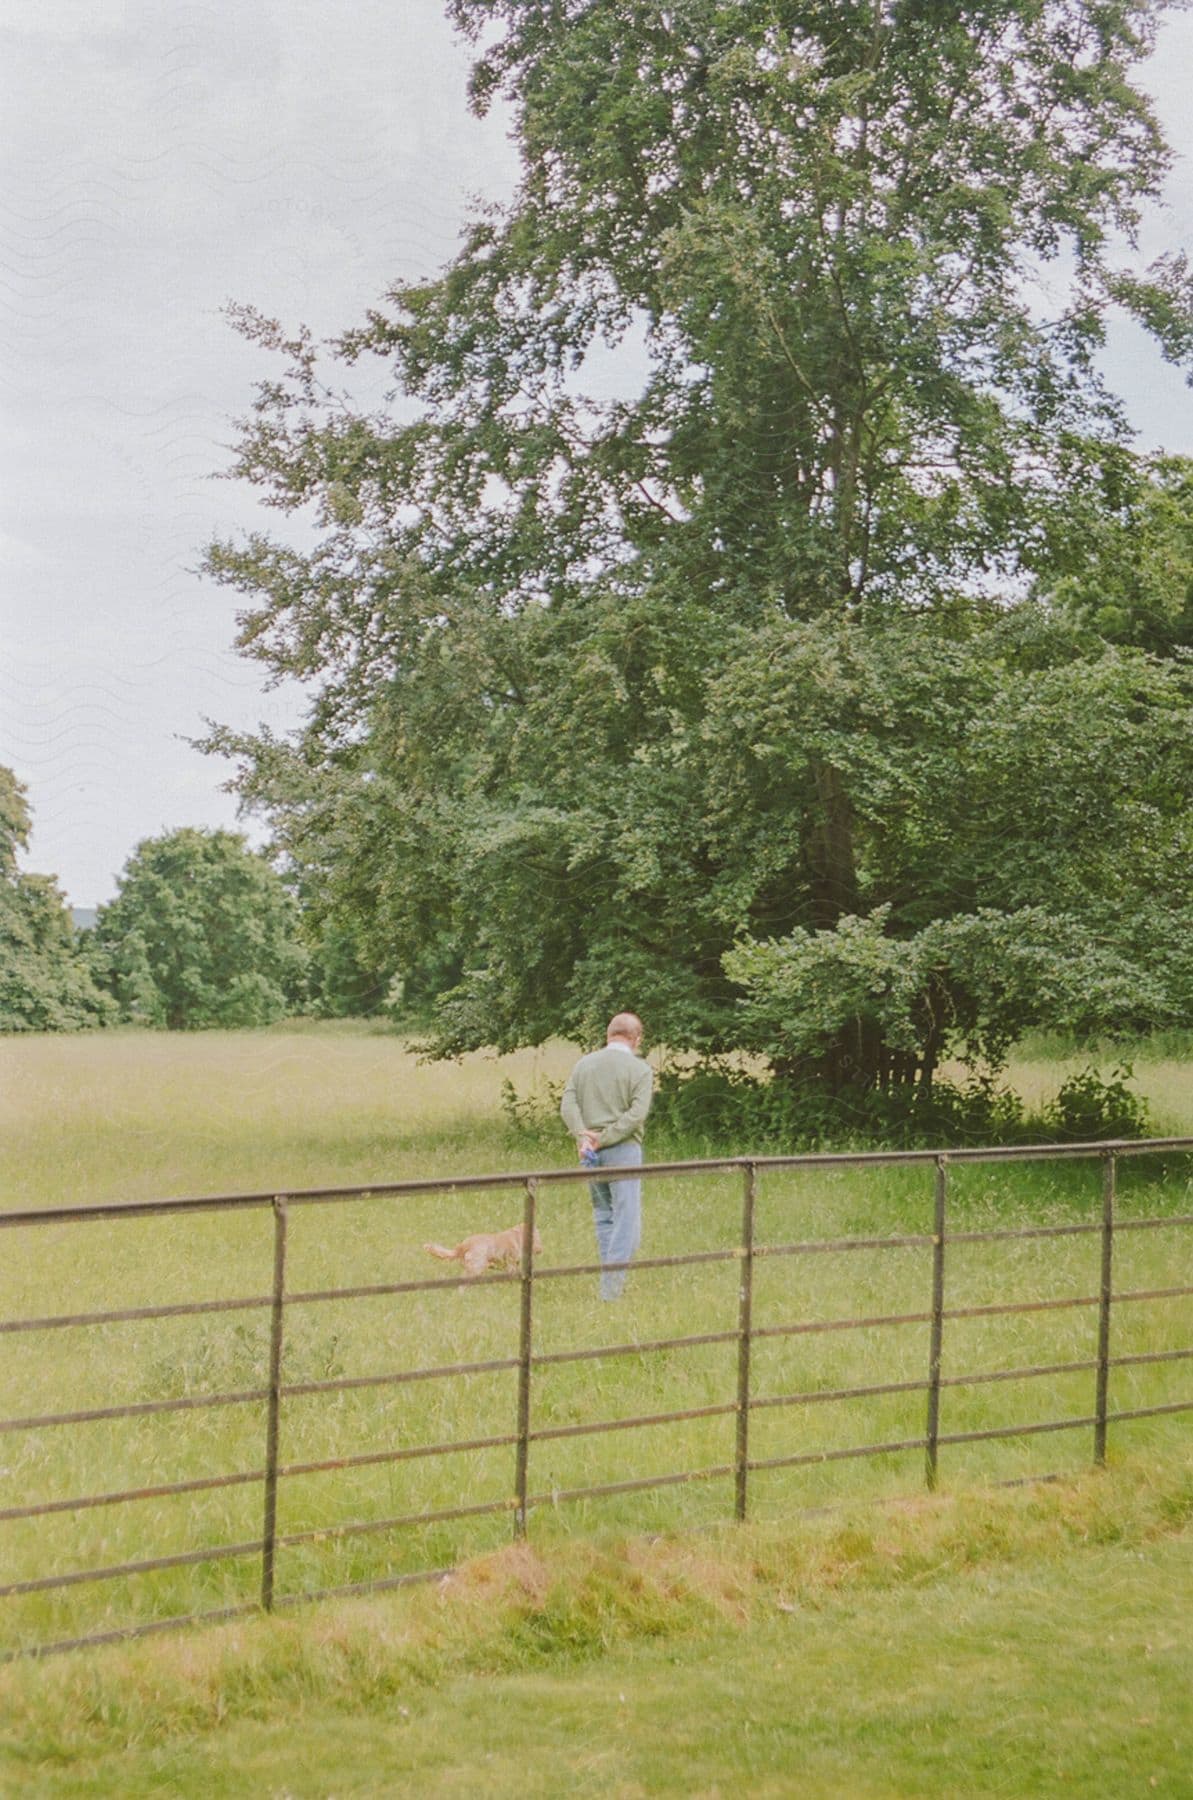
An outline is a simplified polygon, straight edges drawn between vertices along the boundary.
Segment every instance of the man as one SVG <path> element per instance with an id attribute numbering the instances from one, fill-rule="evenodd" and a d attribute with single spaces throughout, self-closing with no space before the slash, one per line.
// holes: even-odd
<path id="1" fill-rule="evenodd" d="M 598 1169 L 637 1168 L 643 1161 L 643 1128 L 652 1098 L 652 1069 L 638 1053 L 644 1032 L 640 1019 L 631 1012 L 620 1012 L 608 1023 L 605 1047 L 580 1058 L 569 1078 L 560 1103 L 563 1121 L 576 1140 L 582 1161 Z M 635 1254 L 641 1237 L 641 1182 L 636 1176 L 624 1179 L 597 1178 L 589 1183 L 601 1270 L 600 1292 L 602 1300 L 620 1299 L 625 1283 L 625 1266 Z"/>

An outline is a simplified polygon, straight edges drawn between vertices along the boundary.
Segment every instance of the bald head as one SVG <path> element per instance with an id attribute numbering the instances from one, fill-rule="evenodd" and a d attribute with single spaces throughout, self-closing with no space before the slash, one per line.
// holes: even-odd
<path id="1" fill-rule="evenodd" d="M 634 1013 L 626 1011 L 619 1013 L 612 1018 L 607 1026 L 606 1041 L 623 1040 L 636 1049 L 640 1043 L 643 1035 L 643 1026 L 639 1017 Z"/>

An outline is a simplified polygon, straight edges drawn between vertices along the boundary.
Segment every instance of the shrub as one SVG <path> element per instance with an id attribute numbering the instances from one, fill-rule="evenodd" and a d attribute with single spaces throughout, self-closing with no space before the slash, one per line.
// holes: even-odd
<path id="1" fill-rule="evenodd" d="M 1055 1099 L 1045 1110 L 1043 1117 L 1051 1135 L 1058 1140 L 1078 1142 L 1112 1138 L 1134 1138 L 1146 1135 L 1149 1125 L 1148 1107 L 1143 1097 L 1131 1092 L 1127 1085 L 1133 1076 L 1133 1065 L 1123 1062 L 1114 1067 L 1104 1080 L 1095 1067 L 1090 1066 L 1068 1077 L 1062 1085 Z"/>
<path id="2" fill-rule="evenodd" d="M 754 1148 L 785 1152 L 870 1144 L 896 1148 L 1129 1138 L 1145 1135 L 1149 1123 L 1146 1102 L 1127 1087 L 1132 1071 L 1128 1065 L 1117 1066 L 1105 1081 L 1093 1067 L 1070 1077 L 1045 1109 L 1028 1113 L 1020 1097 L 987 1075 L 974 1076 L 962 1085 L 938 1079 L 929 1090 L 900 1088 L 834 1092 L 814 1084 L 789 1084 L 708 1062 L 690 1071 L 666 1071 L 659 1079 L 652 1115 L 653 1130 L 690 1149 L 696 1146 L 732 1153 Z"/>

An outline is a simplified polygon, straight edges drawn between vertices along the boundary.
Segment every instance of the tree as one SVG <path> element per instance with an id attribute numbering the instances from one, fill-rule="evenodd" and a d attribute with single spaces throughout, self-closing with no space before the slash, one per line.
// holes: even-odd
<path id="1" fill-rule="evenodd" d="M 1193 1006 L 1193 913 L 1186 874 L 1193 863 L 1193 733 L 1193 669 L 1086 639 L 1071 624 L 1027 605 L 946 632 L 932 619 L 901 620 L 825 639 L 817 626 L 757 644 L 754 661 L 768 661 L 772 675 L 764 690 L 744 657 L 709 717 L 724 848 L 747 880 L 792 827 L 809 758 L 820 753 L 840 769 L 851 800 L 860 905 L 828 926 L 809 920 L 783 935 L 740 943 L 724 962 L 746 993 L 746 1040 L 784 1067 L 842 1085 L 894 1085 L 917 1077 L 926 1093 L 947 1050 L 997 1069 L 1022 1031 L 1039 1025 L 1084 1036 L 1178 1025 Z M 745 794 L 769 797 L 744 819 Z"/>
<path id="2" fill-rule="evenodd" d="M 361 955 L 354 931 L 331 918 L 323 918 L 319 923 L 314 943 L 310 947 L 308 986 L 312 1010 L 321 1017 L 368 1017 L 381 1012 L 389 1000 L 393 977 L 391 972 L 371 966 Z"/>
<path id="3" fill-rule="evenodd" d="M 1131 78 L 1164 9 L 1156 0 L 685 0 L 658 9 L 629 0 L 450 0 L 451 17 L 480 44 L 471 90 L 478 110 L 504 95 L 523 149 L 523 180 L 510 208 L 481 214 L 440 278 L 403 288 L 331 348 L 343 369 L 374 355 L 392 364 L 404 410 L 367 414 L 328 384 L 321 347 L 244 308 L 238 326 L 288 366 L 260 390 L 234 468 L 281 511 L 312 510 L 322 535 L 308 555 L 260 536 L 210 547 L 207 569 L 249 597 L 239 643 L 271 670 L 315 685 L 310 724 L 294 745 L 214 731 L 210 746 L 239 756 L 242 799 L 265 810 L 295 865 L 325 871 L 322 901 L 405 967 L 449 943 L 463 976 L 439 1001 L 442 1050 L 581 1034 L 631 999 L 670 1044 L 710 1049 L 764 1038 L 780 1068 L 808 1061 L 832 1085 L 930 1079 L 940 1042 L 865 1011 L 826 1014 L 809 1039 L 805 990 L 779 986 L 786 1049 L 760 1025 L 766 958 L 748 945 L 789 941 L 831 964 L 847 920 L 900 944 L 942 919 L 1027 916 L 1055 953 L 1072 912 L 1013 878 L 953 831 L 965 792 L 937 804 L 929 776 L 966 737 L 965 704 L 990 718 L 986 780 L 1007 815 L 1016 807 L 998 737 L 1043 615 L 1016 595 L 1056 571 L 1062 519 L 1077 502 L 1113 513 L 1136 475 L 1122 413 L 1096 372 L 1106 317 L 1115 304 L 1140 317 L 1177 361 L 1193 346 L 1190 272 L 1179 257 L 1140 273 L 1114 261 L 1169 160 L 1153 114 Z M 1147 734 L 1160 738 L 1188 695 L 1086 630 L 1054 639 L 1022 739 L 1045 751 L 1059 705 L 1139 679 Z M 1001 1042 L 997 971 L 963 1001 L 960 963 L 977 959 L 972 927 L 921 962 L 930 995 L 951 968 L 948 1028 Z M 1034 781 L 1006 860 L 1063 869 L 1067 892 L 1082 895 L 1082 845 L 1053 814 L 1048 783 Z M 647 368 L 637 393 L 599 393 L 594 355 L 633 341 Z M 1120 944 L 1139 891 L 1132 874 L 1104 899 L 1105 931 Z M 1155 831 L 1172 841 L 1188 789 L 1169 788 Z M 1099 791 L 1131 805 L 1114 746 Z M 941 732 L 921 754 L 914 733 L 941 709 Z M 1168 873 L 1149 900 L 1162 916 L 1173 899 Z M 1055 304 L 1045 316 L 1035 276 L 1046 267 Z M 953 657 L 964 663 L 964 701 L 952 703 Z M 1066 696 L 1061 665 L 1072 656 L 1084 671 Z M 882 809 L 892 795 L 909 809 L 892 827 Z M 1000 637 L 989 602 L 1017 621 Z"/>
<path id="4" fill-rule="evenodd" d="M 65 901 L 53 877 L 19 872 L 17 854 L 27 846 L 31 821 L 24 787 L 9 770 L 0 766 L 0 1032 L 71 1030 L 110 1023 L 116 1012 L 109 999 L 94 985 Z"/>
<path id="5" fill-rule="evenodd" d="M 299 940 L 297 908 L 273 868 L 235 833 L 184 828 L 137 845 L 120 879 L 117 899 L 100 908 L 92 935 L 94 964 L 127 1018 L 173 1030 L 261 1025 L 282 1016 L 301 996 L 307 956 Z"/>
<path id="6" fill-rule="evenodd" d="M 1115 504 L 1076 505 L 1055 522 L 1053 565 L 1036 585 L 1040 593 L 1114 642 L 1134 644 L 1164 656 L 1193 648 L 1193 458 L 1158 455 L 1143 459 L 1120 484 Z"/>

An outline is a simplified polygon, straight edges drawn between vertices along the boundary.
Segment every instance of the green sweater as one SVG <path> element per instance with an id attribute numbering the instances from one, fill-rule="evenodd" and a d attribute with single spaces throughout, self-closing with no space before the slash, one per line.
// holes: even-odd
<path id="1" fill-rule="evenodd" d="M 563 1093 L 560 1111 L 565 1125 L 575 1138 L 587 1130 L 595 1133 L 602 1148 L 632 1139 L 640 1142 L 652 1095 L 653 1072 L 649 1063 L 634 1053 L 610 1044 L 581 1058 L 572 1071 Z"/>

